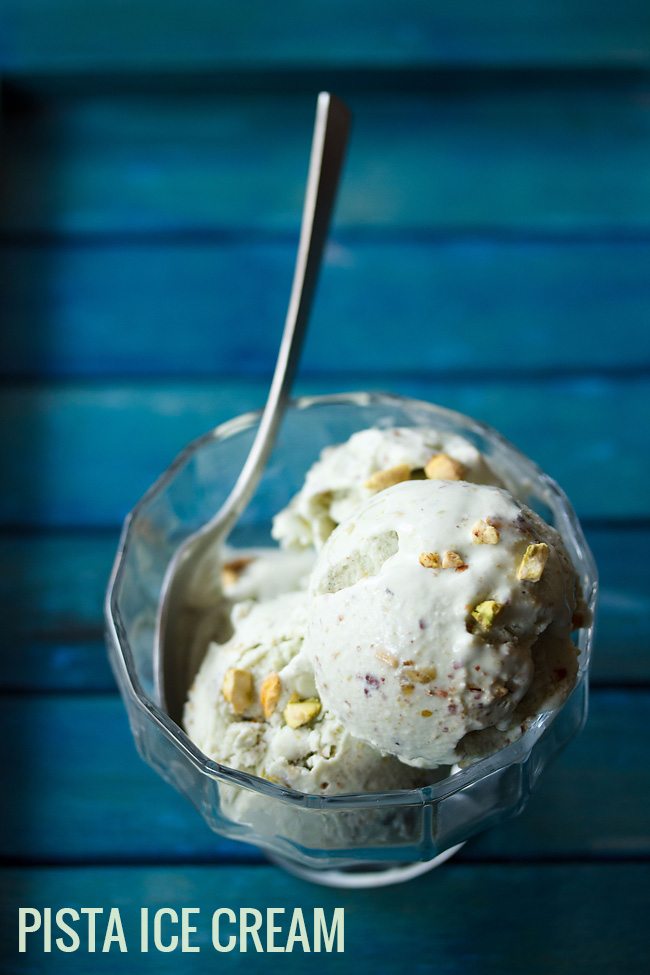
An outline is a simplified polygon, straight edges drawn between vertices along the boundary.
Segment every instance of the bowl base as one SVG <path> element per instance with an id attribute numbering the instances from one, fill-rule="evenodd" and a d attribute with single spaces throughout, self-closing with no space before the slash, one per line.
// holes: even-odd
<path id="1" fill-rule="evenodd" d="M 295 876 L 307 881 L 325 886 L 347 889 L 356 889 L 380 887 L 405 882 L 420 876 L 441 865 L 455 855 L 465 844 L 460 843 L 444 851 L 429 861 L 397 864 L 371 863 L 347 868 L 318 870 L 302 866 L 289 859 L 267 853 L 268 860 Z"/>

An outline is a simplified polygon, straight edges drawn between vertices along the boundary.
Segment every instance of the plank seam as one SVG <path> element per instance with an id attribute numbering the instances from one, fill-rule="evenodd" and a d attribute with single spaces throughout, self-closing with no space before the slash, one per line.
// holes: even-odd
<path id="1" fill-rule="evenodd" d="M 613 245 L 646 246 L 650 243 L 650 227 L 613 225 L 559 229 L 532 226 L 527 228 L 491 226 L 466 226 L 410 227 L 406 224 L 400 227 L 349 225 L 337 231 L 331 238 L 331 245 L 348 245 L 357 244 L 383 246 L 387 244 L 432 244 L 447 245 L 470 244 L 601 246 Z M 0 230 L 0 245 L 18 248 L 48 248 L 55 245 L 61 249 L 114 247 L 118 246 L 139 247 L 182 245 L 296 245 L 298 238 L 298 229 L 268 229 L 253 226 L 165 227 L 105 231 L 76 229 L 47 231 L 41 230 Z"/>
<path id="2" fill-rule="evenodd" d="M 175 868 L 180 866 L 213 868 L 219 866 L 266 867 L 271 866 L 262 854 L 251 853 L 247 856 L 221 855 L 214 859 L 205 856 L 173 857 L 160 858 L 143 856 L 79 857 L 33 859 L 11 856 L 0 856 L 0 864 L 5 867 L 33 870 L 44 868 L 70 869 L 107 867 L 130 868 L 148 867 Z M 521 857 L 478 855 L 463 851 L 454 861 L 447 864 L 447 868 L 456 869 L 466 866 L 500 866 L 512 868 L 534 865 L 544 866 L 577 865 L 615 865 L 650 864 L 650 854 L 643 853 L 617 854 L 604 852 L 600 854 L 544 854 L 537 856 L 529 854 Z"/>

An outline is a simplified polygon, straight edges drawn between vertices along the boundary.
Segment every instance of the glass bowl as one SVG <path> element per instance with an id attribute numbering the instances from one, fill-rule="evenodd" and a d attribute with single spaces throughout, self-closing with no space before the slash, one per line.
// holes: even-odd
<path id="1" fill-rule="evenodd" d="M 107 594 L 106 613 L 108 651 L 139 753 L 164 779 L 189 798 L 215 832 L 254 844 L 287 869 L 317 882 L 343 886 L 374 886 L 410 878 L 449 858 L 470 836 L 521 812 L 547 763 L 581 729 L 587 714 L 588 672 L 594 623 L 579 631 L 579 670 L 576 686 L 561 708 L 540 714 L 520 739 L 492 755 L 425 788 L 373 794 L 318 796 L 299 793 L 207 759 L 156 701 L 153 662 L 154 628 L 163 575 L 175 549 L 218 510 L 234 483 L 250 447 L 261 414 L 251 413 L 230 420 L 190 444 L 138 503 L 125 522 Z M 577 569 L 593 621 L 597 589 L 596 569 L 578 521 L 564 493 L 549 477 L 491 428 L 465 416 L 425 402 L 385 394 L 353 393 L 296 399 L 288 408 L 270 461 L 254 497 L 228 542 L 237 547 L 270 545 L 270 520 L 301 486 L 305 472 L 325 446 L 343 441 L 362 428 L 425 425 L 465 436 L 483 452 L 512 492 L 557 528 Z"/>

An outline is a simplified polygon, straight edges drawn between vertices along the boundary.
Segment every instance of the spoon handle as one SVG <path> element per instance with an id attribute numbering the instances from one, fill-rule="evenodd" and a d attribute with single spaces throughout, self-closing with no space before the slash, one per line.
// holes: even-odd
<path id="1" fill-rule="evenodd" d="M 251 498 L 271 452 L 299 361 L 334 205 L 349 132 L 350 114 L 346 104 L 328 92 L 321 92 L 318 97 L 299 243 L 289 304 L 277 360 L 268 396 L 252 446 L 232 491 L 212 522 L 218 523 L 226 536 Z"/>

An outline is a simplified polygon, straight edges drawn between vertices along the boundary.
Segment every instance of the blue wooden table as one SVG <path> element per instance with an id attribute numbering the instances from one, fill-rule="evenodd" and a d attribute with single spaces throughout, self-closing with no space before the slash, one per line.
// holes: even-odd
<path id="1" fill-rule="evenodd" d="M 471 973 L 632 973 L 648 971 L 650 808 L 650 398 L 650 8 L 645 0 L 585 4 L 584 0 L 377 2 L 364 0 L 234 4 L 143 0 L 129 5 L 100 0 L 4 0 L 0 10 L 3 134 L 0 443 L 1 740 L 2 856 L 0 957 L 3 972 L 208 971 L 332 971 Z M 123 515 L 184 443 L 227 417 L 263 402 L 290 284 L 316 91 L 329 86 L 348 99 L 355 116 L 353 140 L 298 387 L 302 393 L 382 388 L 439 402 L 496 425 L 562 483 L 584 521 L 602 576 L 602 599 L 588 727 L 552 767 L 521 818 L 472 840 L 450 865 L 398 890 L 340 893 L 310 886 L 280 873 L 253 848 L 222 840 L 137 757 L 102 646 L 102 598 Z M 16 955 L 18 906 L 120 906 L 126 916 L 141 906 L 198 906 L 206 911 L 220 905 L 347 907 L 345 955 L 197 955 Z"/>

